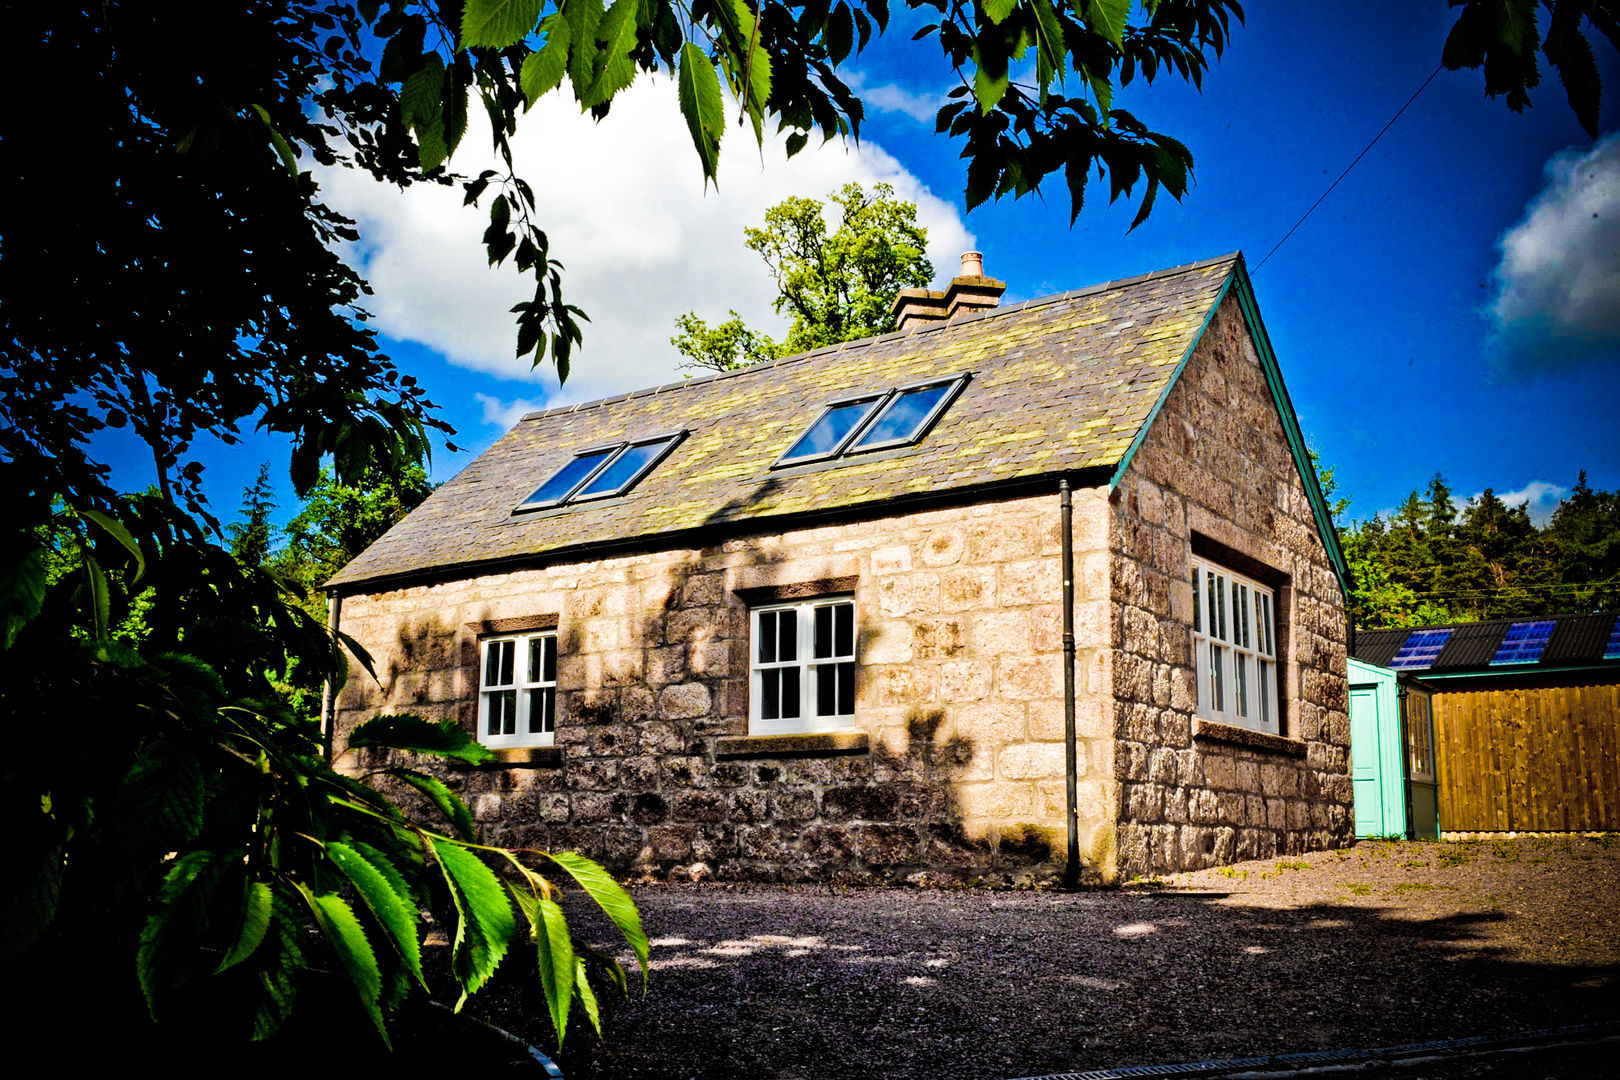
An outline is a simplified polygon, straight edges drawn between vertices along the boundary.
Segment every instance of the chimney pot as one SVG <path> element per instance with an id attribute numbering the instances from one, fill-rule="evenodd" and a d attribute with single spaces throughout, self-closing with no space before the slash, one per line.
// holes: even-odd
<path id="1" fill-rule="evenodd" d="M 969 251 L 963 253 L 960 258 L 961 264 L 961 277 L 984 277 L 983 254 L 977 251 Z"/>

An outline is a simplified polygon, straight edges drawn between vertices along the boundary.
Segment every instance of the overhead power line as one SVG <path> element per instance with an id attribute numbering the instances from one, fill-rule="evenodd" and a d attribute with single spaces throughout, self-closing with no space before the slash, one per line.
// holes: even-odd
<path id="1" fill-rule="evenodd" d="M 1253 273 L 1257 273 L 1276 252 L 1293 234 L 1370 150 L 1417 98 L 1442 69 L 1444 65 L 1438 65 L 1411 96 L 1310 207 L 1255 267 Z"/>

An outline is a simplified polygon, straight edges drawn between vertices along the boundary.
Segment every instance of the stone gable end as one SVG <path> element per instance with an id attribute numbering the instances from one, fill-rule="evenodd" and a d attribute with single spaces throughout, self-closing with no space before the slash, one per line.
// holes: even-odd
<path id="1" fill-rule="evenodd" d="M 1114 722 L 1120 805 L 1120 867 L 1131 874 L 1172 871 L 1338 846 L 1350 841 L 1353 824 L 1346 683 L 1346 626 L 1343 598 L 1238 299 L 1228 294 L 1173 387 L 1111 498 L 1111 631 L 1115 671 Z M 1191 558 L 1196 554 L 1276 581 L 1281 737 L 1246 737 L 1247 732 L 1199 722 L 1193 660 Z"/>

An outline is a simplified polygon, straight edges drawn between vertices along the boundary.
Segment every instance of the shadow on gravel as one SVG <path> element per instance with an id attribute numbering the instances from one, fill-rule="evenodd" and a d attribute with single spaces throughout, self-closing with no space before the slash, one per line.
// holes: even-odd
<path id="1" fill-rule="evenodd" d="M 637 893 L 654 946 L 650 995 L 611 1007 L 606 1046 L 571 1043 L 561 1062 L 569 1078 L 1019 1077 L 1106 1067 L 1379 1045 L 1588 1022 L 1620 1015 L 1620 967 L 1536 963 L 1485 934 L 1512 915 L 1488 913 L 1417 919 L 1397 908 L 1329 904 L 1285 909 L 1218 904 L 1209 894 L 1015 893 L 660 887 Z M 545 1029 L 499 1014 L 498 1021 L 545 1045 Z"/>

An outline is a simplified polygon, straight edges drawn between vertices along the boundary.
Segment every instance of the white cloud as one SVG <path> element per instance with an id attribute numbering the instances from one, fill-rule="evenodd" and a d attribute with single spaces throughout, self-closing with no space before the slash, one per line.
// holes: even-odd
<path id="1" fill-rule="evenodd" d="M 1567 368 L 1599 354 L 1620 352 L 1620 135 L 1609 135 L 1585 153 L 1563 151 L 1550 158 L 1545 169 L 1547 185 L 1528 205 L 1524 218 L 1498 239 L 1501 258 L 1494 272 L 1498 291 L 1487 313 L 1493 324 L 1493 347 L 1498 361 L 1515 368 Z"/>
<path id="2" fill-rule="evenodd" d="M 508 309 L 533 291 L 512 268 L 488 268 L 480 240 L 488 214 L 461 206 L 461 190 L 419 185 L 403 193 L 352 170 L 328 170 L 319 177 L 331 205 L 357 219 L 366 242 L 353 253 L 374 288 L 373 325 L 389 336 L 426 345 L 466 368 L 541 384 L 545 404 L 580 400 L 679 379 L 676 354 L 668 342 L 676 315 L 690 309 L 711 320 L 734 307 L 752 324 L 779 334 L 786 326 L 769 308 L 775 293 L 756 254 L 743 247 L 743 227 L 759 223 L 766 208 L 791 195 L 823 196 L 849 181 L 893 183 L 899 196 L 917 203 L 934 264 L 948 278 L 959 253 L 975 245 L 953 206 L 932 194 L 893 157 L 874 144 L 815 143 L 787 161 L 782 136 L 767 136 L 763 155 L 747 130 L 731 123 L 722 145 L 718 189 L 707 192 L 670 80 L 644 78 L 615 99 L 610 115 L 597 125 L 563 94 L 553 93 L 522 118 L 513 146 L 517 172 L 533 183 L 553 257 L 564 263 L 564 297 L 591 316 L 566 389 L 559 390 L 549 361 L 537 371 L 514 356 L 515 327 Z M 486 167 L 487 120 L 473 108 L 466 137 L 451 166 L 468 175 Z M 504 405 L 485 401 L 486 417 L 499 416 Z"/>
<path id="3" fill-rule="evenodd" d="M 1549 482 L 1536 480 L 1517 490 L 1494 493 L 1503 503 L 1512 508 L 1526 503 L 1530 520 L 1538 526 L 1544 526 L 1549 520 L 1561 501 L 1569 492 L 1569 488 Z M 1467 501 L 1474 502 L 1481 496 L 1480 492 Z"/>
<path id="4" fill-rule="evenodd" d="M 475 393 L 474 397 L 483 407 L 483 421 L 504 431 L 513 427 L 527 414 L 545 408 L 545 402 L 523 398 L 518 398 L 508 402 L 494 396 L 482 393 Z"/>
<path id="5" fill-rule="evenodd" d="M 946 103 L 948 87 L 933 91 L 918 91 L 905 88 L 893 83 L 887 83 L 875 86 L 869 85 L 863 73 L 857 69 L 842 73 L 845 83 L 863 102 L 869 112 L 876 111 L 904 114 L 917 122 L 933 126 L 940 107 Z"/>

